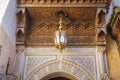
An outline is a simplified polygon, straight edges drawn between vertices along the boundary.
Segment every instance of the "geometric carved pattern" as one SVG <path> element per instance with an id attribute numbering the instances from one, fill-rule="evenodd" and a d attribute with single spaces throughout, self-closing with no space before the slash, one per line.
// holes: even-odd
<path id="1" fill-rule="evenodd" d="M 105 19 L 107 12 L 105 9 L 102 9 L 98 8 L 98 14 L 97 12 L 98 16 L 97 20 L 98 22 L 97 21 L 98 25 L 97 23 L 98 28 L 98 32 L 97 37 L 98 37 L 97 41 L 98 43 L 96 44 L 101 45 L 105 45 L 106 43 L 106 30 Z"/>
<path id="2" fill-rule="evenodd" d="M 28 73 L 38 66 L 43 64 L 44 63 L 54 59 L 56 59 L 56 57 L 54 56 L 43 56 L 45 57 L 41 56 L 29 56 L 28 58 L 27 56 L 26 67 L 26 73 Z M 39 64 L 38 65 L 38 63 L 39 63 Z"/>
<path id="3" fill-rule="evenodd" d="M 97 79 L 96 72 L 96 65 L 95 61 L 96 63 L 95 59 L 96 61 L 95 56 L 66 56 L 64 59 L 71 61 L 79 65 L 89 72 L 92 76 L 92 78 L 93 76 L 95 80 Z"/>
<path id="4" fill-rule="evenodd" d="M 19 19 L 23 19 L 22 20 L 18 20 L 19 22 L 20 23 L 16 23 L 21 26 L 21 21 L 28 20 L 25 22 L 29 22 L 25 29 L 25 37 L 26 35 L 25 41 L 25 45 L 28 46 L 53 46 L 54 44 L 54 32 L 58 29 L 59 23 L 58 25 L 59 19 L 57 15 L 56 17 L 56 13 L 60 11 L 62 11 L 65 13 L 65 17 L 63 19 L 63 26 L 64 26 L 63 30 L 67 31 L 68 35 L 68 42 L 67 46 L 79 46 L 84 45 L 82 46 L 91 45 L 95 45 L 97 44 L 96 35 L 97 29 L 96 31 L 97 26 L 95 24 L 96 18 L 96 14 L 97 8 L 108 8 L 109 6 L 110 0 L 17 0 L 17 5 L 19 8 L 21 7 L 26 9 L 28 13 L 27 16 L 31 17 L 30 18 L 24 19 L 21 18 L 25 16 L 18 16 Z M 105 20 L 104 19 L 103 17 L 105 16 L 103 12 L 102 11 L 99 17 L 103 16 L 102 17 L 103 18 L 99 20 L 99 23 L 101 23 Z"/>
<path id="5" fill-rule="evenodd" d="M 26 65 L 25 77 L 23 78 L 26 80 L 34 80 L 35 76 L 37 75 L 39 79 L 37 80 L 39 80 L 45 76 L 50 73 L 61 71 L 70 73 L 79 78 L 77 79 L 80 80 L 78 79 L 82 80 L 89 80 L 87 79 L 93 80 L 97 80 L 96 71 L 95 57 L 93 56 L 64 56 L 64 58 L 61 63 L 59 60 L 57 60 L 56 56 L 27 56 Z"/>
<path id="6" fill-rule="evenodd" d="M 81 7 L 81 6 L 92 7 L 90 6 L 99 7 L 104 7 L 108 6 L 108 3 L 112 0 L 17 0 L 18 6 L 19 7 L 29 7 L 27 6 L 32 7 L 30 6 L 35 7 L 37 6 L 38 7 L 44 6 L 42 7 L 49 6 L 47 7 L 52 6 L 53 7 L 57 5 L 59 6 L 63 5 L 61 6 L 66 5 L 72 6 L 75 5 Z"/>
<path id="7" fill-rule="evenodd" d="M 110 0 L 86 0 L 88 1 L 84 0 L 64 0 L 66 1 L 62 0 L 17 0 L 20 4 L 20 2 L 23 3 L 38 3 L 42 4 L 43 2 L 43 4 L 48 3 L 56 3 L 54 2 L 58 3 L 62 2 L 63 3 L 74 3 L 72 2 L 76 3 L 74 2 L 81 4 L 79 3 L 80 1 L 82 5 L 82 3 L 94 3 L 92 2 L 97 3 L 105 3 Z"/>
<path id="8" fill-rule="evenodd" d="M 36 79 L 37 76 L 37 80 L 39 80 L 45 76 L 51 73 L 58 72 L 66 72 L 72 74 L 72 75 L 77 77 L 78 79 L 79 80 L 94 80 L 96 79 L 92 79 L 94 78 L 86 71 L 81 67 L 69 61 L 64 60 L 60 62 L 59 60 L 56 60 L 52 61 L 42 65 L 43 66 L 40 66 L 34 70 L 29 74 L 26 76 L 25 80 L 32 80 Z"/>
<path id="9" fill-rule="evenodd" d="M 25 29 L 26 29 L 28 16 L 25 8 L 21 8 L 19 9 L 18 9 L 16 14 L 17 24 L 16 37 L 16 42 L 17 46 L 20 45 L 25 45 L 25 38 L 26 34 Z"/>
<path id="10" fill-rule="evenodd" d="M 99 18 L 98 22 L 100 28 L 101 27 L 105 24 L 105 17 L 106 13 L 102 10 L 101 10 L 98 15 L 98 20 Z"/>
<path id="11" fill-rule="evenodd" d="M 98 43 L 99 45 L 103 45 L 106 44 L 106 33 L 103 29 L 102 31 L 100 27 L 99 29 L 98 38 Z"/>
<path id="12" fill-rule="evenodd" d="M 59 25 L 59 17 L 57 16 L 57 12 L 62 10 L 65 14 L 65 17 L 63 19 L 63 26 L 64 26 L 63 30 L 67 31 L 68 37 L 68 44 L 66 44 L 70 46 L 75 45 L 95 45 L 96 43 L 96 29 L 95 24 L 96 8 L 78 8 L 66 7 L 48 8 L 44 7 L 40 8 L 35 8 L 31 7 L 33 8 L 26 8 L 27 12 L 28 11 L 30 18 L 29 25 L 26 30 L 27 35 L 26 38 L 26 45 L 29 46 L 49 46 L 54 45 L 54 33 L 57 29 Z M 90 13 L 92 14 L 87 14 Z"/>

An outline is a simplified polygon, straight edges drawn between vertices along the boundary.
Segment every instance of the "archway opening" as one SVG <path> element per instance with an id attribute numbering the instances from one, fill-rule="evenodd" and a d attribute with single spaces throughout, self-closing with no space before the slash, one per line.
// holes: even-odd
<path id="1" fill-rule="evenodd" d="M 54 78 L 48 79 L 51 80 L 72 80 L 64 77 L 56 77 Z"/>
<path id="2" fill-rule="evenodd" d="M 39 80 L 78 80 L 74 75 L 64 72 L 56 72 L 49 74 L 45 76 L 41 79 Z"/>

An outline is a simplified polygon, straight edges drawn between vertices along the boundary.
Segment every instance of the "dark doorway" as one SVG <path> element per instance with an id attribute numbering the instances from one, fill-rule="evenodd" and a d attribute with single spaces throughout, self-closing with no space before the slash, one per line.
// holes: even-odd
<path id="1" fill-rule="evenodd" d="M 48 79 L 51 80 L 72 80 L 64 77 L 56 77 L 54 78 Z"/>

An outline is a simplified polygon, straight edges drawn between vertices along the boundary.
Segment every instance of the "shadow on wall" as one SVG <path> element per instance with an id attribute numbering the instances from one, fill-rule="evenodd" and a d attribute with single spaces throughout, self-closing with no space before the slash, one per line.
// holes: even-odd
<path id="1" fill-rule="evenodd" d="M 16 12 L 16 0 L 6 0 L 8 1 L 4 1 L 4 2 L 8 3 L 4 5 L 6 5 L 4 16 L 2 17 L 1 28 L 1 34 L 2 38 L 0 39 L 2 39 L 1 44 L 2 42 L 2 47 L 1 52 L 2 52 L 0 56 L 0 67 L 3 66 L 4 66 L 3 71 L 4 71 L 3 74 L 4 76 L 6 71 L 7 65 L 7 63 L 9 59 L 9 56 L 11 60 L 10 61 L 8 72 L 10 73 L 14 73 L 14 64 L 15 66 L 14 62 L 15 60 L 16 46 L 15 48 L 16 42 L 15 34 L 16 26 L 16 14 L 15 16 Z M 10 79 L 6 74 L 6 79 L 1 79 L 4 80 L 12 80 L 14 79 Z"/>

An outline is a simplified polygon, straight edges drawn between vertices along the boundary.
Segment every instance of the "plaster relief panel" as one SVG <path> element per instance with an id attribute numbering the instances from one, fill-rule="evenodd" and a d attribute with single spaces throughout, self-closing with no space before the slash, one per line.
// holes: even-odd
<path id="1" fill-rule="evenodd" d="M 56 56 L 27 56 L 26 63 L 25 69 L 26 67 L 26 69 L 24 77 L 24 80 L 28 80 L 32 79 L 34 80 L 36 75 L 38 77 L 37 80 L 40 79 L 46 75 L 50 73 L 62 71 L 68 72 L 72 74 L 77 77 L 78 77 L 78 80 L 80 79 L 81 80 L 88 80 L 86 79 L 93 80 L 97 80 L 96 67 L 95 60 L 95 56 L 63 56 L 63 60 L 61 61 L 58 60 Z"/>

